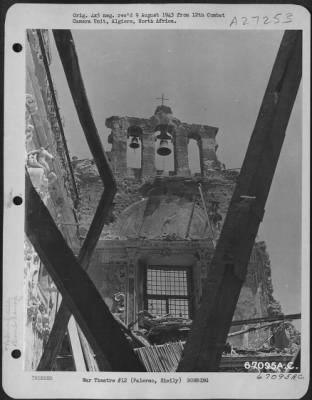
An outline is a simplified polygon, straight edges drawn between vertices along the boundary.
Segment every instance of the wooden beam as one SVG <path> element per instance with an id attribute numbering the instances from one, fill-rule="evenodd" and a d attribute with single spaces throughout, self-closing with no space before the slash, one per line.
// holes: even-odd
<path id="1" fill-rule="evenodd" d="M 302 31 L 286 31 L 284 35 L 275 61 L 271 75 L 237 183 L 209 271 L 205 286 L 201 304 L 191 329 L 185 348 L 183 357 L 178 367 L 178 371 L 217 371 L 240 292 L 246 276 L 248 263 L 260 223 L 264 214 L 264 209 L 285 135 L 286 130 L 301 79 L 302 59 Z"/>
<path id="2" fill-rule="evenodd" d="M 231 326 L 234 326 L 248 324 L 255 324 L 263 322 L 283 321 L 288 321 L 297 319 L 301 319 L 301 313 L 296 313 L 298 314 L 279 315 L 272 317 L 262 317 L 249 319 L 232 321 Z"/>
<path id="3" fill-rule="evenodd" d="M 48 341 L 37 368 L 38 371 L 47 371 L 52 369 L 55 360 L 60 350 L 71 314 L 71 313 L 63 299 L 56 315 Z M 87 270 L 91 256 L 104 225 L 104 221 L 110 209 L 110 204 L 112 201 L 114 192 L 109 192 L 109 191 L 108 187 L 104 192 L 88 232 L 87 236 L 79 253 L 78 260 L 79 263 L 83 269 Z M 105 368 L 108 368 L 107 363 Z M 108 195 L 106 196 L 107 191 Z"/>
<path id="4" fill-rule="evenodd" d="M 238 336 L 247 333 L 256 331 L 262 329 L 266 329 L 270 327 L 272 327 L 281 326 L 283 323 L 283 321 L 277 321 L 279 322 L 274 322 L 268 323 L 264 325 L 259 326 L 247 327 L 241 330 L 232 332 L 228 334 L 228 338 L 231 337 Z M 268 339 L 265 340 L 265 341 L 266 342 Z M 263 345 L 259 346 L 262 347 L 262 346 Z"/>
<path id="5" fill-rule="evenodd" d="M 105 152 L 92 115 L 80 69 L 77 55 L 73 38 L 70 30 L 57 30 L 53 32 L 55 41 L 65 73 L 70 91 L 75 105 L 78 117 L 89 147 L 103 183 L 104 187 L 104 191 L 98 207 L 95 214 L 79 255 L 80 259 L 80 263 L 87 263 L 96 245 L 112 206 L 113 199 L 117 190 L 117 186 L 109 163 L 105 155 Z"/>
<path id="6" fill-rule="evenodd" d="M 26 173 L 26 203 L 25 232 L 51 276 L 62 296 L 63 300 L 79 325 L 96 355 L 99 367 L 104 369 L 108 361 L 112 371 L 144 371 L 144 367 L 138 359 L 111 313 L 88 275 L 79 264 L 76 258 L 68 246 L 50 214 L 32 184 L 28 173 Z"/>
<path id="7" fill-rule="evenodd" d="M 95 372 L 99 371 L 98 363 L 96 362 L 94 353 L 89 344 L 83 333 L 79 327 L 80 326 L 77 326 L 78 334 L 81 342 L 85 359 L 88 366 L 88 371 L 91 372 Z"/>
<path id="8" fill-rule="evenodd" d="M 83 354 L 79 336 L 76 323 L 72 315 L 71 317 L 68 324 L 68 331 L 70 342 L 72 353 L 76 371 L 82 371 L 80 372 L 86 371 L 86 367 Z"/>
<path id="9" fill-rule="evenodd" d="M 40 50 L 42 55 L 42 59 L 45 69 L 53 103 L 60 132 L 62 139 L 63 144 L 66 158 L 72 181 L 72 183 L 76 198 L 73 204 L 77 204 L 79 196 L 75 180 L 72 166 L 70 158 L 66 139 L 63 127 L 62 120 L 58 106 L 58 102 L 57 101 L 53 83 L 49 68 L 49 64 L 45 50 L 44 44 L 41 32 L 40 30 L 37 30 L 37 33 Z"/>
<path id="10" fill-rule="evenodd" d="M 80 70 L 77 56 L 73 39 L 70 31 L 64 30 L 54 32 L 57 46 L 76 108 L 78 116 L 90 149 L 104 185 L 104 191 L 92 221 L 88 232 L 78 256 L 79 264 L 86 270 L 88 267 L 91 257 L 110 212 L 116 191 L 116 183 L 106 156 L 95 124 L 92 116 Z M 45 349 L 41 357 L 37 370 L 42 371 L 51 370 L 55 360 L 60 350 L 71 313 L 63 300 L 57 314 Z M 44 63 L 48 77 L 50 75 L 48 63 Z M 42 42 L 41 52 L 45 55 L 45 50 Z M 38 36 L 41 37 L 41 31 L 37 30 Z M 105 363 L 105 369 L 109 368 L 107 363 Z"/>
<path id="11" fill-rule="evenodd" d="M 73 37 L 70 30 L 53 30 L 53 34 L 58 52 L 62 63 L 69 87 L 77 112 L 78 117 L 84 132 L 95 162 L 99 170 L 99 174 L 103 178 L 103 182 L 113 182 L 114 178 L 108 161 L 105 156 L 101 140 L 98 134 L 94 135 L 97 130 L 88 100 L 81 73 L 77 54 Z"/>

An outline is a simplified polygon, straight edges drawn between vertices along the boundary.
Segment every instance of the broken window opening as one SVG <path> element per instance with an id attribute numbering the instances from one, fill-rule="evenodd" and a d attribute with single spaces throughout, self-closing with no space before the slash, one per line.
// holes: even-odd
<path id="1" fill-rule="evenodd" d="M 170 315 L 174 317 L 190 318 L 191 314 L 191 301 L 190 278 L 190 271 L 188 267 L 168 266 L 148 266 L 146 270 L 145 289 L 145 309 L 152 314 L 161 316 Z"/>

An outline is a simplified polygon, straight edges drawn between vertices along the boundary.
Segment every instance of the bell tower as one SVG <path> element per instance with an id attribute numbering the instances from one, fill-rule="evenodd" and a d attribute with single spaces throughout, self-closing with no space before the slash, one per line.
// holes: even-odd
<path id="1" fill-rule="evenodd" d="M 218 128 L 205 125 L 184 123 L 175 117 L 170 106 L 164 104 L 165 98 L 163 94 L 161 98 L 162 104 L 157 107 L 153 115 L 149 118 L 126 117 L 112 116 L 106 120 L 106 126 L 112 130 L 108 138 L 108 142 L 112 144 L 112 149 L 107 154 L 111 162 L 113 171 L 116 176 L 127 177 L 135 176 L 143 181 L 157 176 L 161 176 L 165 172 L 156 168 L 156 157 L 168 157 L 171 153 L 173 148 L 174 156 L 174 171 L 169 175 L 189 177 L 193 175 L 189 168 L 188 151 L 188 144 L 190 139 L 194 139 L 197 143 L 199 149 L 200 167 L 200 176 L 207 177 L 213 171 L 218 171 L 222 169 L 222 165 L 218 160 L 216 153 L 217 148 L 216 137 Z M 130 137 L 129 148 L 137 151 L 141 151 L 141 168 L 130 168 L 127 164 L 127 143 Z"/>
<path id="2" fill-rule="evenodd" d="M 116 309 L 127 324 L 136 323 L 139 312 L 145 309 L 152 313 L 164 315 L 170 312 L 177 316 L 181 314 L 193 318 L 200 303 L 203 288 L 209 273 L 215 246 L 218 241 L 237 180 L 240 171 L 225 168 L 218 160 L 216 136 L 219 128 L 206 125 L 181 122 L 162 98 L 153 115 L 148 118 L 112 116 L 106 120 L 106 126 L 111 129 L 108 139 L 113 148 L 107 153 L 117 184 L 117 190 L 110 219 L 104 227 L 96 251 L 96 255 L 89 268 L 90 274 L 101 295 L 114 313 Z M 242 290 L 235 313 L 235 319 L 246 319 L 267 313 L 269 298 L 268 285 L 264 273 L 264 250 L 256 244 L 249 267 L 249 276 Z M 79 171 L 80 183 L 81 202 L 80 211 L 80 223 L 88 222 L 96 207 L 103 188 L 84 161 Z M 153 278 L 157 284 L 165 274 L 169 271 L 174 281 L 182 281 L 181 275 L 187 276 L 188 287 L 183 289 L 185 298 L 153 299 L 153 294 L 147 290 L 149 281 Z M 140 168 L 131 168 L 127 163 L 127 152 L 141 152 Z M 174 169 L 168 172 L 158 169 L 159 159 L 165 159 L 170 157 L 174 158 Z M 194 155 L 190 149 L 195 144 L 198 150 L 195 155 L 199 161 L 196 169 L 190 168 Z M 249 343 L 257 343 L 265 338 L 249 336 Z M 124 304 L 118 308 L 115 304 L 121 293 Z"/>

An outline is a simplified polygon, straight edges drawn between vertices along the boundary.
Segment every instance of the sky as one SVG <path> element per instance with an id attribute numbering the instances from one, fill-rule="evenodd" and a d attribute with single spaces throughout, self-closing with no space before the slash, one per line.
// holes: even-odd
<path id="1" fill-rule="evenodd" d="M 270 31 L 154 30 L 135 31 L 119 30 L 73 30 L 73 35 L 83 78 L 92 112 L 105 149 L 110 150 L 106 139 L 110 132 L 105 126 L 105 119 L 113 115 L 147 118 L 153 115 L 162 93 L 169 99 L 166 104 L 172 108 L 174 116 L 184 122 L 202 124 L 218 127 L 217 141 L 219 145 L 217 156 L 229 169 L 241 167 L 282 37 L 283 31 Z M 302 106 L 301 99 L 302 91 L 300 87 L 287 130 L 286 136 L 267 203 L 265 215 L 259 230 L 258 239 L 265 240 L 271 261 L 272 277 L 275 298 L 281 302 L 283 313 L 300 313 L 301 259 L 301 120 Z M 65 122 L 65 131 L 71 156 L 90 157 L 53 40 L 51 35 L 52 62 L 51 70 Z M 192 148 L 191 159 L 192 165 L 196 164 L 196 151 Z"/>

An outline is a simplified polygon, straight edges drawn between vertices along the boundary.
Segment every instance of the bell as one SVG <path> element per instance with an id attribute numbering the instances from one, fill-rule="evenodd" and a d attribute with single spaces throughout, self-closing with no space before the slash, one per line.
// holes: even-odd
<path id="1" fill-rule="evenodd" d="M 168 141 L 167 139 L 161 139 L 160 142 L 159 148 L 157 150 L 157 154 L 161 156 L 166 156 L 170 154 L 171 154 L 171 150 L 169 146 Z"/>
<path id="2" fill-rule="evenodd" d="M 131 142 L 129 146 L 130 148 L 135 149 L 139 148 L 140 147 L 139 143 L 138 138 L 134 136 L 133 138 L 132 136 Z"/>

